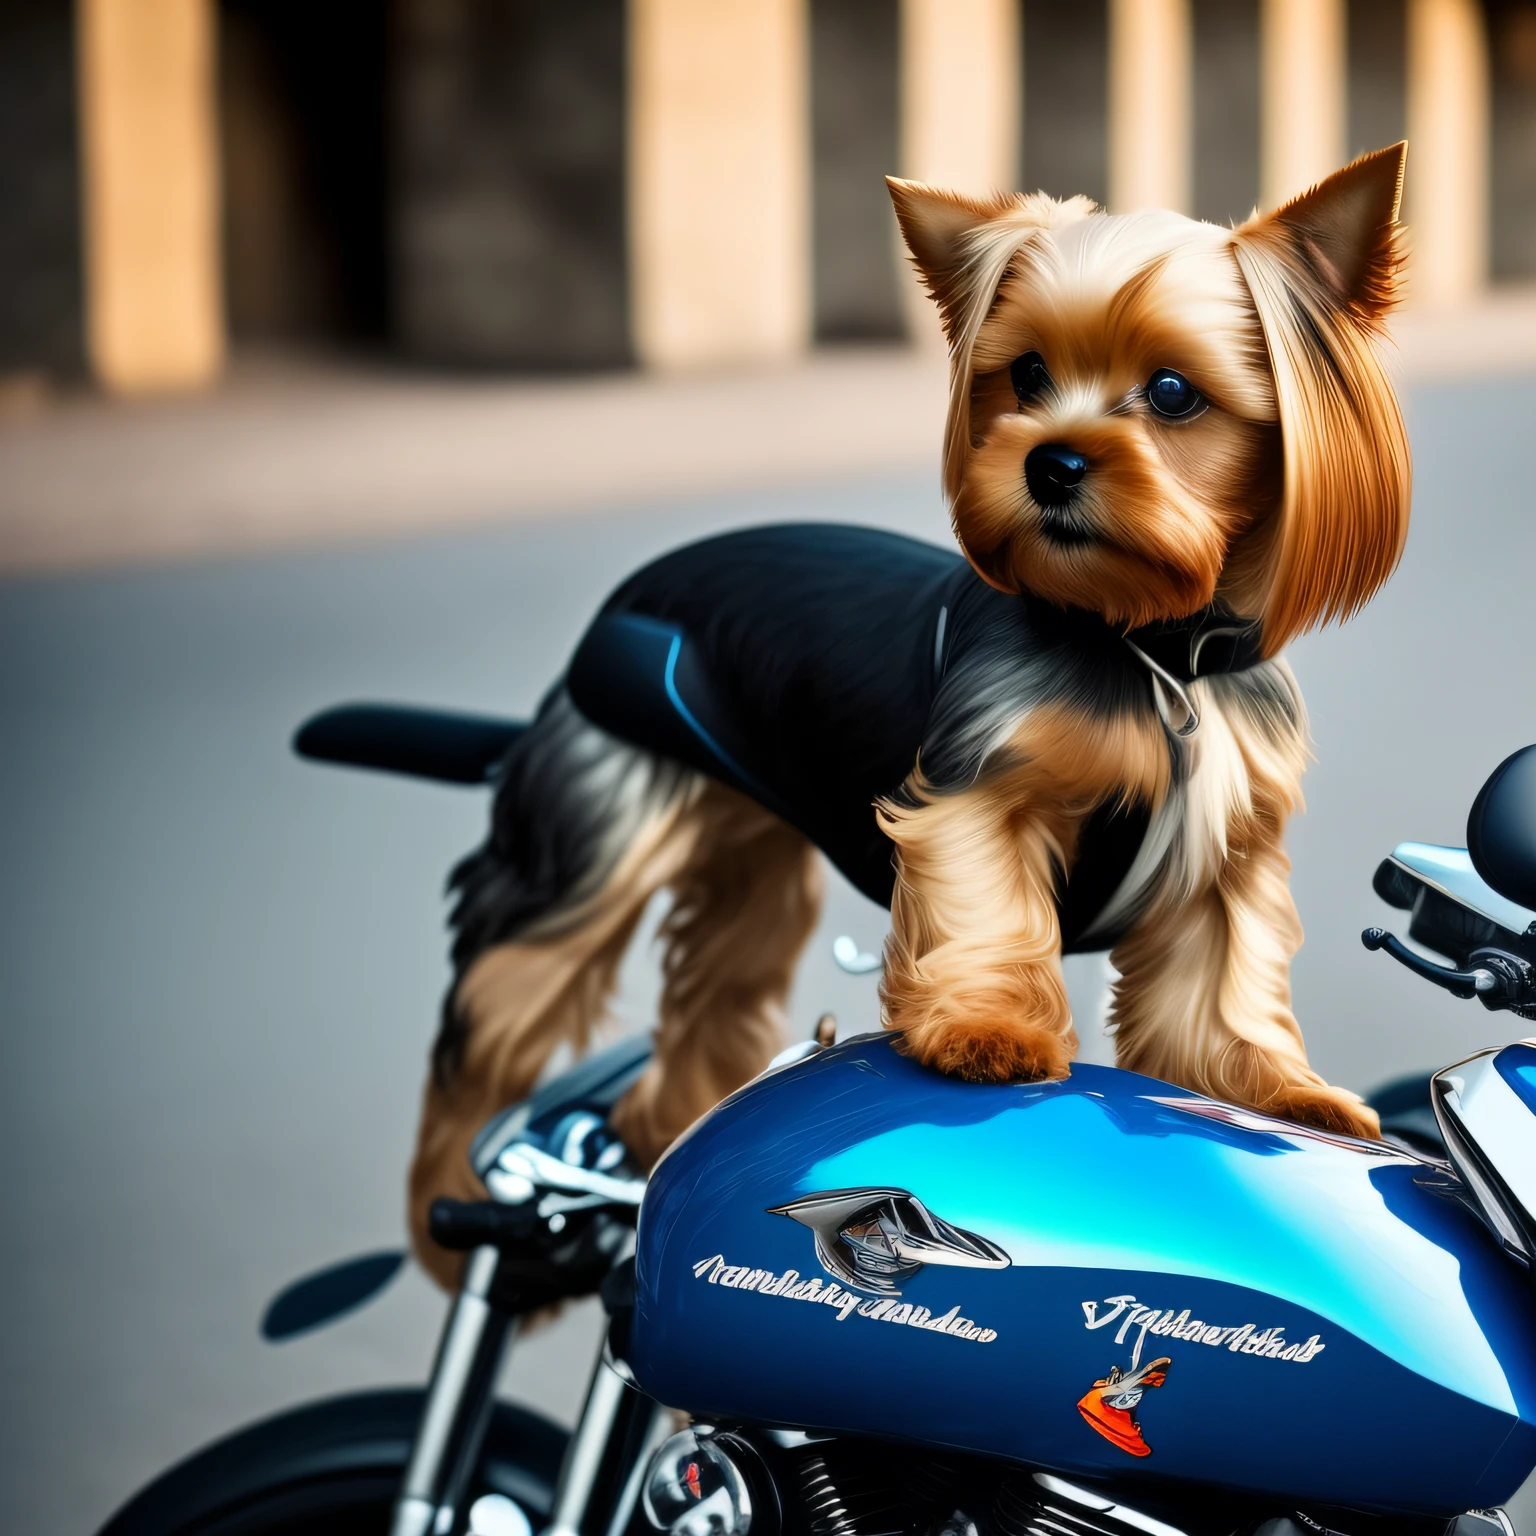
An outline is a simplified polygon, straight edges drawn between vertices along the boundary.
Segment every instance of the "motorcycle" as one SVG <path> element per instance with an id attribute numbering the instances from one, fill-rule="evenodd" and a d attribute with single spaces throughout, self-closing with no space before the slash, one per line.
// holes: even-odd
<path id="1" fill-rule="evenodd" d="M 1079 1064 L 1065 1080 L 1013 1086 L 964 1085 L 915 1067 L 880 1032 L 836 1043 L 824 1027 L 703 1118 L 643 1177 L 606 1123 L 608 1111 L 644 1068 L 650 1044 L 632 1039 L 591 1057 L 485 1125 L 470 1153 L 488 1199 L 433 1207 L 433 1239 L 467 1256 L 426 1390 L 356 1394 L 296 1410 L 230 1436 L 162 1475 L 108 1522 L 100 1536 L 225 1536 L 268 1531 L 460 1536 L 1300 1536 L 1300 1532 L 1514 1534 L 1504 1505 L 1536 1469 L 1536 1039 L 1498 1047 L 1374 1095 L 1385 1137 L 1370 1143 L 1298 1125 L 1113 1068 Z M 1501 763 L 1472 807 L 1466 849 L 1402 843 L 1375 873 L 1377 895 L 1408 915 L 1409 944 L 1374 926 L 1362 940 L 1456 996 L 1536 1019 L 1536 746 Z M 297 737 L 306 756 L 463 782 L 489 782 L 518 725 L 365 705 L 318 716 Z M 564 1299 L 600 1294 L 608 1327 L 574 1431 L 493 1399 L 493 1381 L 523 1319 Z M 294 1285 L 268 1309 L 269 1336 L 315 1327 L 369 1299 L 403 1259 L 390 1253 L 343 1265 Z"/>

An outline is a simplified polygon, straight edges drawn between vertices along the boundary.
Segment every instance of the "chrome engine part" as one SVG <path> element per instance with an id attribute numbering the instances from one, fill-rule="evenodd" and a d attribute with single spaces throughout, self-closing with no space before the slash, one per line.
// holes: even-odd
<path id="1" fill-rule="evenodd" d="M 999 1487 L 992 1514 L 1001 1536 L 1187 1536 L 1181 1529 L 1047 1473 L 1009 1477 Z"/>

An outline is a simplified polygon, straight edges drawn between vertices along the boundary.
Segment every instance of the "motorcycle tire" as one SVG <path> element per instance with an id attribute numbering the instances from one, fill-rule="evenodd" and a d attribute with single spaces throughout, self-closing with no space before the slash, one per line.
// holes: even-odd
<path id="1" fill-rule="evenodd" d="M 295 1408 L 237 1431 L 191 1455 L 137 1493 L 101 1529 L 99 1536 L 329 1536 L 385 1536 L 390 1526 L 393 1503 L 408 1460 L 425 1393 L 419 1388 L 354 1393 Z M 519 1503 L 536 1530 L 546 1524 L 568 1432 L 532 1410 L 498 1402 L 494 1407 L 471 1498 L 497 1492 Z"/>

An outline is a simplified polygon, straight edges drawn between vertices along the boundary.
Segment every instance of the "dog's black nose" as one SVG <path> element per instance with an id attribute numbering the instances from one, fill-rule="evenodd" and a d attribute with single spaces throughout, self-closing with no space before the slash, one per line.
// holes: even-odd
<path id="1" fill-rule="evenodd" d="M 1045 444 L 1036 447 L 1027 455 L 1024 466 L 1026 482 L 1031 495 L 1040 507 L 1060 506 L 1071 500 L 1077 487 L 1087 472 L 1088 462 L 1084 456 L 1061 444 Z"/>

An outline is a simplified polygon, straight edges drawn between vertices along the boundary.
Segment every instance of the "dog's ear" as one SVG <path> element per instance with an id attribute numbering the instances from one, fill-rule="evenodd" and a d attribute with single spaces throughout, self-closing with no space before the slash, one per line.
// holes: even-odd
<path id="1" fill-rule="evenodd" d="M 894 177 L 885 178 L 903 239 L 932 299 L 937 303 L 947 336 L 953 341 L 973 292 L 977 232 L 1007 212 L 1016 200 L 1010 197 L 977 199 Z"/>
<path id="2" fill-rule="evenodd" d="M 958 492 L 969 442 L 971 353 L 977 331 L 1010 264 L 1038 232 L 1065 226 L 1095 213 L 1093 201 L 1081 196 L 1058 200 L 1043 193 L 1001 194 L 982 200 L 893 177 L 886 177 L 901 232 L 916 265 L 938 307 L 950 352 L 950 397 L 945 432 L 944 483 L 951 500 Z"/>
<path id="3" fill-rule="evenodd" d="M 1276 390 L 1284 454 L 1284 488 L 1277 521 L 1253 535 L 1265 543 L 1260 603 L 1266 653 L 1272 654 L 1297 634 L 1327 620 L 1346 618 L 1364 604 L 1394 570 L 1406 539 L 1410 494 L 1410 453 L 1396 398 L 1372 345 L 1398 295 L 1403 263 L 1402 233 L 1398 214 L 1406 147 L 1404 143 L 1363 157 L 1269 215 L 1258 216 L 1233 232 L 1233 248 L 1262 324 Z"/>
<path id="4" fill-rule="evenodd" d="M 1302 264 L 1320 289 L 1370 327 L 1378 327 L 1398 299 L 1402 266 L 1400 208 L 1407 144 L 1402 143 L 1364 155 L 1272 213 L 1255 217 L 1237 232 L 1255 245 L 1272 244 Z"/>

